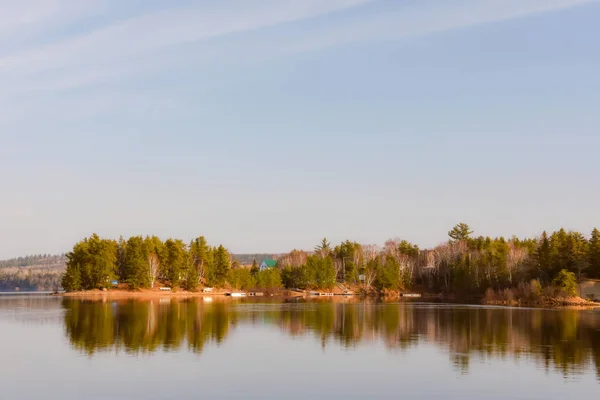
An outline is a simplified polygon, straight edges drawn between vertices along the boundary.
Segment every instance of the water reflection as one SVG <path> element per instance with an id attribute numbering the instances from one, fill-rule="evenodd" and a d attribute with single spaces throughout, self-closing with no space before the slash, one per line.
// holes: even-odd
<path id="1" fill-rule="evenodd" d="M 170 351 L 184 348 L 199 353 L 209 344 L 217 345 L 226 340 L 231 331 L 242 324 L 249 325 L 275 326 L 287 335 L 296 336 L 313 335 L 324 349 L 336 343 L 347 349 L 380 341 L 391 351 L 403 351 L 426 343 L 434 344 L 447 351 L 454 366 L 462 372 L 468 372 L 471 357 L 527 359 L 548 370 L 554 369 L 569 377 L 593 367 L 600 378 L 600 313 L 587 311 L 489 308 L 434 305 L 357 303 L 343 304 L 328 302 L 304 303 L 266 303 L 213 301 L 209 304 L 201 299 L 170 299 L 145 301 L 136 300 L 98 301 L 63 299 L 65 331 L 73 347 L 90 355 L 100 351 L 124 350 L 129 353 L 150 353 L 160 349 Z"/>

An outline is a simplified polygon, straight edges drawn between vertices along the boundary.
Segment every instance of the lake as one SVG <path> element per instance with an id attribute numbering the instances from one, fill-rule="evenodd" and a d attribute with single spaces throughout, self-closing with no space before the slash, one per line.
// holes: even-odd
<path id="1" fill-rule="evenodd" d="M 331 299 L 311 301 L 258 301 L 254 299 L 195 299 L 167 298 L 148 300 L 86 300 L 37 295 L 0 295 L 0 398 L 5 399 L 270 399 L 462 399 L 594 399 L 600 391 L 600 311 L 552 310 L 448 305 L 410 302 L 398 303 L 359 302 L 351 299 Z"/>

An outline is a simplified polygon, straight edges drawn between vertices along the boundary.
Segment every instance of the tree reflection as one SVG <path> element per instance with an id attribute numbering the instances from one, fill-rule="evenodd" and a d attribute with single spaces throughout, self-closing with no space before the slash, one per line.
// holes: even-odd
<path id="1" fill-rule="evenodd" d="M 426 343 L 433 343 L 449 352 L 449 361 L 462 373 L 468 372 L 471 358 L 525 358 L 534 360 L 538 365 L 547 369 L 556 369 L 567 377 L 594 366 L 600 378 L 600 313 L 587 311 L 492 308 L 439 305 L 315 302 L 261 304 L 248 302 L 232 302 L 217 300 L 206 304 L 201 298 L 183 299 L 172 298 L 149 300 L 91 301 L 64 298 L 63 302 L 65 331 L 73 347 L 90 355 L 98 351 L 125 351 L 129 353 L 150 353 L 158 350 L 173 351 L 186 346 L 188 350 L 199 353 L 209 344 L 220 344 L 226 339 L 230 331 L 239 325 L 263 325 L 276 326 L 290 336 L 314 336 L 324 349 L 336 343 L 343 348 L 351 348 L 378 340 L 391 350 L 400 351 Z"/>

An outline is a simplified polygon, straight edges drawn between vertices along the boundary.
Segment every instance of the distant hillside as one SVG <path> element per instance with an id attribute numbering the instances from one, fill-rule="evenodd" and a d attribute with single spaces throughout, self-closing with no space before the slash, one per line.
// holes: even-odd
<path id="1" fill-rule="evenodd" d="M 32 255 L 5 260 L 0 260 L 0 268 L 17 268 L 40 267 L 45 267 L 53 269 L 64 269 L 66 265 L 66 254 L 54 255 L 42 254 L 40 255 Z M 232 254 L 233 260 L 243 265 L 249 265 L 255 260 L 260 264 L 265 259 L 275 259 L 281 256 L 283 254 L 261 253 L 255 253 L 251 254 Z"/>
<path id="2" fill-rule="evenodd" d="M 41 255 L 32 255 L 5 260 L 0 260 L 0 292 L 5 291 L 13 291 L 17 290 L 26 291 L 37 291 L 41 290 L 52 291 L 60 289 L 60 278 L 65 269 L 66 257 L 64 254 L 59 255 L 39 254 Z"/>
<path id="3" fill-rule="evenodd" d="M 232 259 L 240 264 L 245 265 L 252 264 L 255 259 L 259 265 L 263 260 L 268 259 L 275 259 L 282 255 L 281 254 L 263 253 L 258 253 L 256 254 L 232 254 Z"/>
<path id="4" fill-rule="evenodd" d="M 64 254 L 57 255 L 41 254 L 39 255 L 32 255 L 21 257 L 5 260 L 0 260 L 0 268 L 12 268 L 35 267 L 46 267 L 51 268 L 64 269 L 66 262 L 66 255 Z"/>

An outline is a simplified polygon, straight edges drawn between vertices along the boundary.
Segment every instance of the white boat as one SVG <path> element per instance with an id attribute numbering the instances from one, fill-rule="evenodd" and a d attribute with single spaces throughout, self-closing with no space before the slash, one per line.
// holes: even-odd
<path id="1" fill-rule="evenodd" d="M 240 292 L 233 292 L 235 293 L 230 293 L 230 296 L 233 297 L 245 297 L 246 295 L 246 293 Z"/>

